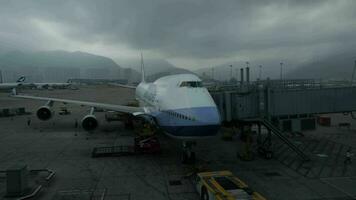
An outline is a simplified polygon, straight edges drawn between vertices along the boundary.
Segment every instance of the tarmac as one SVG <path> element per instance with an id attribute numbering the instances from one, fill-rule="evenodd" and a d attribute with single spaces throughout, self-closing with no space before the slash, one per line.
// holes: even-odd
<path id="1" fill-rule="evenodd" d="M 27 115 L 0 118 L 0 171 L 5 171 L 19 165 L 27 165 L 28 170 L 41 169 L 49 169 L 55 171 L 55 176 L 49 181 L 45 181 L 46 173 L 30 173 L 29 178 L 30 189 L 34 189 L 39 185 L 43 186 L 40 192 L 34 199 L 88 199 L 124 200 L 159 199 L 179 200 L 188 199 L 194 200 L 199 198 L 194 186 L 194 180 L 186 176 L 197 169 L 214 170 L 229 170 L 245 182 L 254 190 L 259 192 L 268 199 L 281 200 L 356 199 L 356 160 L 350 165 L 344 165 L 345 153 L 350 147 L 355 154 L 356 138 L 356 123 L 351 117 L 341 114 L 331 114 L 332 127 L 317 126 L 317 130 L 304 132 L 302 136 L 291 135 L 290 139 L 310 156 L 311 161 L 305 163 L 277 138 L 273 138 L 274 157 L 269 161 L 255 154 L 253 161 L 243 161 L 238 158 L 238 153 L 241 149 L 241 142 L 236 134 L 231 141 L 222 140 L 221 133 L 215 137 L 197 141 L 196 152 L 198 162 L 194 165 L 183 165 L 180 158 L 181 142 L 163 135 L 158 135 L 162 148 L 162 154 L 114 157 L 92 158 L 91 153 L 94 147 L 133 144 L 134 131 L 125 129 L 121 122 L 105 122 L 104 113 L 96 113 L 100 124 L 99 129 L 90 133 L 84 131 L 81 127 L 75 128 L 75 120 L 80 121 L 89 112 L 89 108 L 76 105 L 65 105 L 71 113 L 70 115 L 56 115 L 48 121 L 40 121 L 34 115 L 37 108 L 46 102 L 10 98 L 7 93 L 0 93 L 0 109 L 5 108 L 24 107 L 33 114 Z M 25 90 L 19 92 L 27 94 L 120 104 L 126 104 L 134 99 L 134 91 L 113 86 L 80 86 L 78 90 Z M 0 173 L 0 199 L 15 199 L 6 197 L 6 177 L 4 173 Z M 351 128 L 340 128 L 336 125 L 342 122 L 351 122 Z M 62 104 L 58 103 L 53 106 L 57 113 Z M 31 125 L 26 124 L 30 118 Z"/>

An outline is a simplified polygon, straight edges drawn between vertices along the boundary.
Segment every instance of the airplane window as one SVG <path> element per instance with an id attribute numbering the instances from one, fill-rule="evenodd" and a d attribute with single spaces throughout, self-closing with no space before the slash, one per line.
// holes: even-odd
<path id="1" fill-rule="evenodd" d="M 180 87 L 188 87 L 188 83 L 186 82 L 182 82 L 180 85 Z"/>
<path id="2" fill-rule="evenodd" d="M 181 87 L 192 87 L 196 88 L 197 87 L 202 87 L 202 82 L 198 81 L 185 81 L 181 83 L 180 86 Z"/>

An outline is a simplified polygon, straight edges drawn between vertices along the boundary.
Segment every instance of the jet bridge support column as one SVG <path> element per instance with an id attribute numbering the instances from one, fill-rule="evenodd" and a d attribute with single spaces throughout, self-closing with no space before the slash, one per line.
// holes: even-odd
<path id="1" fill-rule="evenodd" d="M 225 121 L 230 122 L 231 122 L 232 118 L 232 105 L 231 101 L 232 93 L 230 92 L 224 92 L 225 106 Z"/>
<path id="2" fill-rule="evenodd" d="M 272 141 L 271 130 L 267 128 L 268 132 L 264 139 L 263 138 L 261 134 L 261 133 L 259 133 L 258 137 L 259 142 L 258 143 L 258 153 L 263 156 L 267 159 L 271 159 L 273 156 L 273 151 L 271 149 L 272 145 Z M 261 122 L 258 122 L 259 130 L 259 132 L 261 131 Z"/>
<path id="3" fill-rule="evenodd" d="M 261 123 L 257 123 L 258 128 L 258 132 L 257 135 L 258 133 L 257 138 L 257 144 L 260 146 L 262 142 L 262 138 L 260 137 L 262 137 L 261 132 Z"/>
<path id="4" fill-rule="evenodd" d="M 241 135 L 240 133 L 240 138 L 242 142 L 240 152 L 238 152 L 238 155 L 242 160 L 247 161 L 253 160 L 252 144 L 253 143 L 252 139 L 251 130 L 251 123 L 246 122 L 242 122 L 241 126 L 240 124 Z"/>
<path id="5" fill-rule="evenodd" d="M 265 118 L 266 114 L 266 97 L 265 99 L 266 92 L 265 87 L 264 89 L 263 84 L 259 84 L 258 87 L 258 105 L 259 117 L 261 118 Z M 257 123 L 258 127 L 257 143 L 260 147 L 262 144 L 261 125 L 261 123 L 260 122 Z"/>

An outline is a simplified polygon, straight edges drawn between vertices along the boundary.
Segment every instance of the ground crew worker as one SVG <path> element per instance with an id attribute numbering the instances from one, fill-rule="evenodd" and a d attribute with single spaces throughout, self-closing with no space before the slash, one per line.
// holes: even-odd
<path id="1" fill-rule="evenodd" d="M 30 126 L 31 124 L 31 119 L 29 117 L 27 120 L 27 125 Z"/>
<path id="2" fill-rule="evenodd" d="M 74 123 L 75 127 L 75 136 L 77 136 L 77 131 L 78 125 L 78 121 L 79 120 L 75 119 L 75 125 Z"/>
<path id="3" fill-rule="evenodd" d="M 75 127 L 77 130 L 78 126 L 78 121 L 79 120 L 75 119 Z"/>
<path id="4" fill-rule="evenodd" d="M 353 155 L 353 153 L 351 153 L 351 148 L 349 148 L 346 153 L 345 158 L 344 164 L 351 164 L 352 163 L 351 158 Z"/>

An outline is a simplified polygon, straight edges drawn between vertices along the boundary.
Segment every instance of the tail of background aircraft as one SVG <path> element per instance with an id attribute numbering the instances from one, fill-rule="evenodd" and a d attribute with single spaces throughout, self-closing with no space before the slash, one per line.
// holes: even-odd
<path id="1" fill-rule="evenodd" d="M 19 83 L 24 82 L 26 78 L 25 76 L 22 76 L 15 82 Z"/>
<path id="2" fill-rule="evenodd" d="M 141 82 L 145 82 L 145 75 L 144 66 L 143 55 L 141 51 Z"/>

